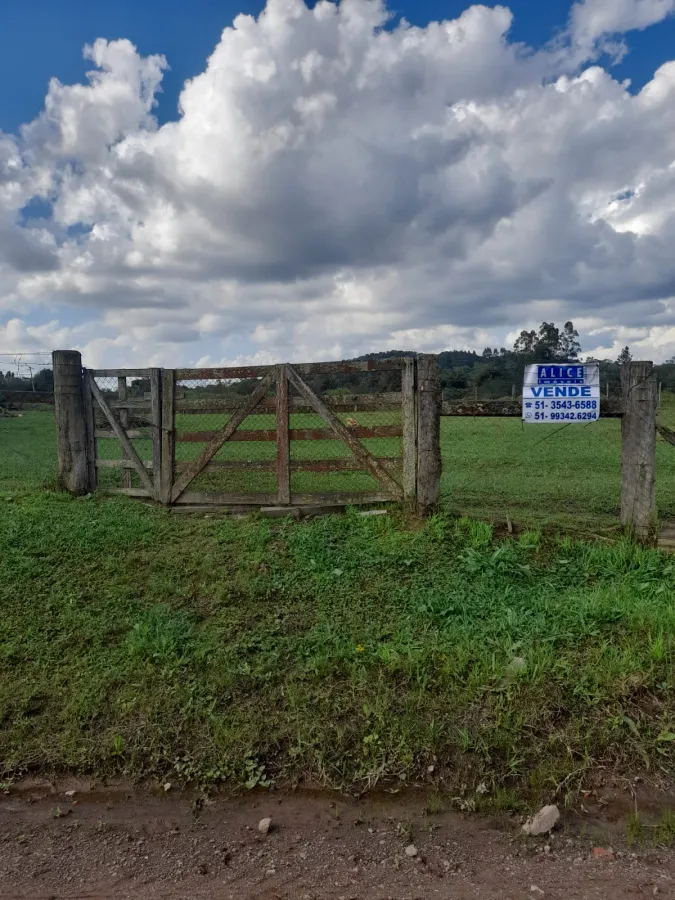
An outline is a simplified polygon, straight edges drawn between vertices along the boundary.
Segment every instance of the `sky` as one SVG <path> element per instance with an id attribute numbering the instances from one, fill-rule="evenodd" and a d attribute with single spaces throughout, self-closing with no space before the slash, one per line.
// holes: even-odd
<path id="1" fill-rule="evenodd" d="M 612 358 L 628 343 L 635 357 L 663 362 L 675 349 L 675 0 L 519 0 L 493 7 L 438 0 L 342 0 L 194 1 L 116 0 L 33 0 L 0 9 L 0 315 L 0 354 L 80 348 L 88 366 L 203 365 L 332 359 L 394 348 L 423 351 L 510 345 L 521 328 L 573 319 L 588 355 Z"/>

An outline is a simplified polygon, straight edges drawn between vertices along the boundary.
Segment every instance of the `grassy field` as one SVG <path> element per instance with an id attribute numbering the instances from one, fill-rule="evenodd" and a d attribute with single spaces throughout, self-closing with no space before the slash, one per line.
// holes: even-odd
<path id="1" fill-rule="evenodd" d="M 489 785 L 489 802 L 512 806 L 516 796 L 562 797 L 600 764 L 628 773 L 647 768 L 671 776 L 675 759 L 675 673 L 673 662 L 675 567 L 669 557 L 619 541 L 588 542 L 531 528 L 514 539 L 496 540 L 491 524 L 442 513 L 421 525 L 398 517 L 364 518 L 355 513 L 303 522 L 182 517 L 117 497 L 72 498 L 55 490 L 53 421 L 44 413 L 0 421 L 0 616 L 0 769 L 5 779 L 33 769 L 157 776 L 249 785 L 306 778 L 361 789 L 382 780 L 424 778 L 428 767 L 471 807 L 480 781 Z M 511 426 L 451 419 L 443 440 L 463 467 L 447 467 L 444 482 L 483 516 L 492 509 L 501 520 L 520 488 L 523 515 L 555 518 L 559 510 L 537 509 L 569 496 L 570 514 L 589 506 L 608 521 L 617 482 L 607 456 L 588 473 L 559 454 L 557 483 L 506 472 Z M 533 448 L 531 436 L 524 437 L 540 465 L 566 431 Z M 590 439 L 616 453 L 607 422 Z M 584 492 L 572 486 L 583 475 Z"/>
<path id="2" fill-rule="evenodd" d="M 560 425 L 523 427 L 518 419 L 442 418 L 441 437 L 444 470 L 441 485 L 443 510 L 455 515 L 467 514 L 503 523 L 508 518 L 527 527 L 559 527 L 583 532 L 612 531 L 618 527 L 620 476 L 620 421 L 603 420 L 590 426 L 573 425 L 560 430 Z M 0 419 L 0 452 L 3 458 L 3 481 L 22 490 L 57 475 L 53 417 L 45 413 L 26 413 L 22 419 Z M 274 491 L 277 483 L 272 472 L 211 470 L 193 482 L 193 490 Z M 297 491 L 344 491 L 377 490 L 378 485 L 366 472 L 319 474 L 300 472 L 292 474 L 292 488 Z M 657 444 L 657 508 L 661 518 L 675 518 L 675 448 L 659 438 Z M 338 441 L 298 441 L 291 444 L 292 459 L 328 459 L 350 455 L 345 445 Z M 273 460 L 275 453 L 274 442 L 226 443 L 215 459 Z M 178 416 L 178 431 L 210 431 L 222 424 L 221 416 Z M 400 437 L 365 440 L 366 445 L 376 456 L 391 457 L 401 454 Z M 362 425 L 395 424 L 397 414 L 357 414 Z M 178 461 L 194 460 L 204 445 L 198 443 L 178 443 Z M 293 415 L 291 425 L 295 428 L 321 428 L 318 416 Z M 274 427 L 273 416 L 250 416 L 244 427 L 253 430 Z M 120 458 L 118 441 L 99 441 L 99 452 L 102 457 Z M 102 469 L 99 475 L 102 484 L 121 485 L 121 472 Z M 152 458 L 150 441 L 134 441 L 141 459 Z M 675 404 L 664 406 L 661 418 L 675 428 Z"/>

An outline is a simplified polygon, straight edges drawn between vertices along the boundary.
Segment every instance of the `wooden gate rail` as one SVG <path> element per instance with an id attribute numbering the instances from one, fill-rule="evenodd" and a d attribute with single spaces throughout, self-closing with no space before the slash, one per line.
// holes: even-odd
<path id="1" fill-rule="evenodd" d="M 404 395 L 401 391 L 376 394 L 348 394 L 323 397 L 324 401 L 329 408 L 336 412 L 365 412 L 396 411 L 400 410 Z M 234 411 L 243 405 L 245 398 L 216 397 L 205 399 L 186 399 L 184 393 L 175 390 L 175 411 L 184 414 L 195 414 L 199 415 Z M 150 397 L 112 401 L 108 404 L 112 408 L 141 412 L 150 410 Z M 293 413 L 312 413 L 315 409 L 299 397 L 291 396 L 288 400 L 289 410 Z M 262 399 L 257 409 L 271 413 L 276 413 L 276 401 L 271 399 Z"/>
<path id="2" fill-rule="evenodd" d="M 342 374 L 389 371 L 399 371 L 404 368 L 406 356 L 377 360 L 329 362 L 322 362 L 303 364 L 293 364 L 293 369 L 298 375 L 307 376 L 331 374 Z M 176 381 L 195 380 L 232 380 L 265 377 L 275 366 L 254 366 L 246 367 L 212 368 L 200 369 L 175 369 Z"/>

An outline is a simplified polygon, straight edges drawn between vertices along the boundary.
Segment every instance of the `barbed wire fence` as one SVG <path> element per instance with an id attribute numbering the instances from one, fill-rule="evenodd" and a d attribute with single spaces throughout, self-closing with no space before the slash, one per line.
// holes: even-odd
<path id="1" fill-rule="evenodd" d="M 12 491 L 17 485 L 34 486 L 55 481 L 57 472 L 56 435 L 54 412 L 52 361 L 50 351 L 15 350 L 0 352 L 0 457 L 2 464 L 0 471 L 0 493 L 4 484 Z"/>
<path id="2" fill-rule="evenodd" d="M 621 419 L 604 417 L 597 422 L 577 424 L 524 425 L 518 415 L 443 417 L 440 425 L 443 472 L 441 485 L 443 506 L 452 512 L 515 522 L 526 519 L 616 526 L 620 511 L 621 475 Z M 51 391 L 51 354 L 41 351 L 0 351 L 0 450 L 3 480 L 38 482 L 56 477 L 56 454 Z M 362 472 L 333 471 L 348 449 L 338 443 L 303 439 L 303 433 L 324 427 L 314 412 L 302 410 L 291 386 L 291 402 L 299 407 L 291 415 L 291 477 L 293 490 L 307 492 L 335 489 L 369 489 L 371 476 Z M 255 433 L 274 428 L 273 392 L 265 409 L 256 410 L 241 428 L 248 440 L 237 440 L 214 460 L 241 462 L 226 470 L 214 465 L 199 478 L 198 487 L 214 489 L 226 478 L 231 490 L 276 490 L 273 461 L 274 444 Z M 656 507 L 659 519 L 675 518 L 675 392 L 657 386 Z M 208 411 L 208 398 L 232 394 L 234 386 L 211 382 L 177 383 L 178 432 L 210 432 L 224 421 L 223 415 Z M 400 410 L 351 413 L 344 407 L 338 416 L 348 427 L 373 429 L 378 437 L 365 439 L 372 452 L 396 473 L 400 467 L 400 438 L 386 434 L 400 423 Z M 147 387 L 130 379 L 125 383 L 128 396 L 136 406 L 127 413 L 131 425 L 140 432 L 150 427 Z M 101 482 L 139 487 L 135 471 L 112 469 L 98 471 Z M 177 468 L 187 465 L 201 446 L 194 437 L 177 445 Z M 484 398 L 520 404 L 521 386 L 513 386 L 511 391 Z M 98 384 L 110 399 L 120 400 L 118 380 Z M 151 440 L 139 438 L 134 442 L 143 461 L 151 458 Z M 100 441 L 100 455 L 114 457 L 120 452 L 114 441 Z M 327 398 L 331 394 L 309 378 L 317 394 Z M 366 390 L 381 391 L 374 375 Z M 466 401 L 475 401 L 475 390 L 464 391 Z M 205 410 L 188 409 L 207 401 Z M 611 398 L 619 402 L 620 394 L 613 389 Z M 245 382 L 236 391 L 246 393 Z"/>
<path id="3" fill-rule="evenodd" d="M 445 508 L 456 514 L 477 516 L 510 525 L 520 522 L 560 524 L 597 531 L 616 529 L 620 523 L 622 487 L 622 392 L 615 384 L 601 383 L 602 412 L 598 422 L 555 424 L 524 424 L 521 418 L 522 387 L 506 392 L 502 384 L 497 397 L 491 390 L 464 390 L 460 399 L 456 392 L 444 393 L 441 439 L 443 463 L 441 494 Z M 675 395 L 657 386 L 653 398 L 658 401 L 655 458 L 655 494 L 657 518 L 661 522 L 675 516 Z M 653 433 L 653 417 L 638 407 L 635 413 Z M 651 467 L 649 452 L 640 450 L 639 467 Z"/>

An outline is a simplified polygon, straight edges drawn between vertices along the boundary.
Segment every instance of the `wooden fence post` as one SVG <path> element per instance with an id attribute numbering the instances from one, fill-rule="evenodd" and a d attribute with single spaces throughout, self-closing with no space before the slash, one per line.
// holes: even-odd
<path id="1" fill-rule="evenodd" d="M 419 355 L 417 362 L 417 408 L 418 424 L 417 441 L 418 447 L 417 470 L 417 510 L 422 515 L 430 514 L 436 507 L 439 501 L 441 466 L 440 435 L 441 394 L 439 369 L 436 355 Z"/>
<path id="2" fill-rule="evenodd" d="M 417 413 L 416 390 L 416 360 L 411 357 L 405 359 L 402 371 L 402 426 L 403 430 L 402 443 L 402 460 L 404 500 L 406 506 L 414 511 L 417 491 Z"/>
<path id="3" fill-rule="evenodd" d="M 164 369 L 162 373 L 162 381 L 161 396 L 162 400 L 161 423 L 161 471 L 160 500 L 165 505 L 170 505 L 174 478 L 175 462 L 175 370 Z"/>
<path id="4" fill-rule="evenodd" d="M 290 482 L 290 439 L 288 379 L 286 373 L 286 366 L 282 364 L 276 366 L 276 427 L 277 459 L 276 463 L 277 485 L 277 502 L 279 506 L 289 505 L 291 501 Z"/>
<path id="5" fill-rule="evenodd" d="M 52 355 L 54 380 L 54 397 L 57 432 L 58 474 L 59 481 L 63 488 L 76 495 L 86 494 L 94 489 L 95 485 L 92 481 L 92 470 L 96 462 L 91 459 L 85 404 L 91 398 L 85 397 L 81 354 L 77 351 L 54 351 Z"/>
<path id="6" fill-rule="evenodd" d="M 153 472 L 154 500 L 161 502 L 162 470 L 162 402 L 161 398 L 162 380 L 162 370 L 158 368 L 150 368 L 150 375 L 151 412 L 152 428 L 152 450 Z"/>
<path id="7" fill-rule="evenodd" d="M 125 377 L 120 376 L 117 380 L 118 384 L 118 399 L 120 403 L 126 403 L 128 399 L 127 382 Z M 129 410 L 125 408 L 119 410 L 119 416 L 120 424 L 125 431 L 129 429 Z M 130 468 L 124 468 L 122 473 L 123 477 L 123 488 L 132 488 L 132 474 Z M 121 452 L 122 461 L 128 460 L 128 456 L 122 447 Z"/>
<path id="8" fill-rule="evenodd" d="M 621 383 L 623 399 L 621 477 L 621 522 L 637 540 L 646 543 L 653 543 L 656 537 L 655 479 L 656 417 L 656 378 L 652 361 L 632 362 L 621 365 Z"/>

